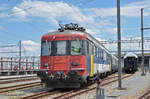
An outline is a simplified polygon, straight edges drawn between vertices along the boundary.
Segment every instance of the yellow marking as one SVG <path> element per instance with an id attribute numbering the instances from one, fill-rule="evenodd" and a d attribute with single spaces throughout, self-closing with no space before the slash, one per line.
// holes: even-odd
<path id="1" fill-rule="evenodd" d="M 110 55 L 109 62 L 109 70 L 111 73 L 111 57 Z"/>
<path id="2" fill-rule="evenodd" d="M 93 61 L 94 63 L 93 58 L 94 60 L 93 55 L 93 43 L 91 43 L 91 72 L 90 76 L 92 77 L 93 76 L 93 72 L 94 66 L 93 68 L 94 64 Z"/>

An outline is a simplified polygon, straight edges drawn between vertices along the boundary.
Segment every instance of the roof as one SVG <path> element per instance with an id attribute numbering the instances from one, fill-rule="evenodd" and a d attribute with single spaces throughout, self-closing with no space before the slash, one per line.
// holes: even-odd
<path id="1" fill-rule="evenodd" d="M 138 58 L 138 56 L 134 53 L 128 53 L 123 57 L 125 58 L 129 57 L 133 57 Z"/>
<path id="2" fill-rule="evenodd" d="M 87 38 L 92 41 L 98 45 L 104 50 L 108 53 L 117 58 L 117 57 L 112 54 L 104 45 L 100 43 L 101 42 L 96 39 L 90 34 L 86 32 L 73 30 L 65 30 L 61 32 L 60 31 L 56 31 L 50 32 L 42 36 L 44 37 L 45 36 L 59 34 L 74 34 L 87 35 Z"/>

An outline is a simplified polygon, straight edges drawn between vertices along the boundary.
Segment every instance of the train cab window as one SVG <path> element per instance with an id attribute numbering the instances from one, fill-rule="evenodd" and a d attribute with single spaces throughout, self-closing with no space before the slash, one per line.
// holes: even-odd
<path id="1" fill-rule="evenodd" d="M 51 52 L 51 42 L 42 42 L 41 55 L 44 56 L 50 56 Z"/>
<path id="2" fill-rule="evenodd" d="M 82 54 L 82 49 L 83 49 L 82 45 L 82 41 L 77 40 L 75 41 L 71 41 L 71 55 L 78 55 Z"/>
<path id="3" fill-rule="evenodd" d="M 56 55 L 65 55 L 66 53 L 66 41 L 57 41 L 56 46 Z"/>

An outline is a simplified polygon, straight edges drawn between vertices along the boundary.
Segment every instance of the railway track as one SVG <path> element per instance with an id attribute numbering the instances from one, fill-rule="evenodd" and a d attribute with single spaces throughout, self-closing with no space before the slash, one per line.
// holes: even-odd
<path id="1" fill-rule="evenodd" d="M 0 80 L 0 84 L 5 84 L 9 83 L 20 82 L 29 81 L 36 80 L 40 80 L 40 78 L 36 76 L 31 76 L 33 77 L 22 77 L 10 79 L 11 78 Z"/>
<path id="2" fill-rule="evenodd" d="M 150 99 L 150 89 L 143 94 L 143 95 L 138 98 L 139 99 Z"/>
<path id="3" fill-rule="evenodd" d="M 97 87 L 96 82 L 95 84 L 91 86 L 91 87 L 80 91 L 68 93 L 66 93 L 62 95 L 58 96 L 52 99 L 69 99 L 74 97 L 80 95 L 89 91 L 95 90 Z M 115 78 L 117 78 L 117 79 L 115 79 L 114 78 L 113 76 L 112 78 L 115 80 L 110 80 L 112 79 L 110 78 L 109 80 L 111 81 L 106 81 L 109 79 L 103 80 L 102 82 L 102 86 L 105 86 L 117 81 L 118 81 L 118 78 L 117 77 L 116 75 Z M 122 79 L 124 79 L 133 75 L 130 75 L 122 77 Z"/>
<path id="4" fill-rule="evenodd" d="M 41 86 L 42 85 L 40 81 L 36 81 L 38 82 L 35 82 L 24 84 L 15 85 L 7 87 L 1 87 L 0 89 L 0 93 L 5 93 L 6 92 L 18 90 L 31 87 L 36 86 Z"/>
<path id="5" fill-rule="evenodd" d="M 49 98 L 56 99 L 68 99 L 84 93 L 89 91 L 97 89 L 96 88 L 96 83 L 93 84 L 89 87 L 86 89 L 76 90 L 72 90 L 62 93 L 59 91 L 47 92 L 43 92 L 32 95 L 25 97 L 21 98 L 24 99 L 36 99 L 49 96 Z M 105 86 L 114 82 L 118 81 L 117 77 L 119 76 L 111 76 L 113 77 L 108 77 L 108 78 L 103 80 L 102 86 Z M 133 75 L 128 75 L 121 78 L 124 79 Z M 54 96 L 55 94 L 55 98 Z"/>
<path id="6" fill-rule="evenodd" d="M 11 78 L 13 77 L 7 78 L 0 78 L 0 81 L 5 80 L 18 79 L 26 78 L 33 77 L 38 77 L 36 76 L 22 76 L 24 77 L 19 77 Z"/>
<path id="7" fill-rule="evenodd" d="M 60 93 L 59 91 L 47 92 L 49 91 L 43 91 L 45 92 L 40 92 L 40 93 L 28 96 L 21 98 L 22 99 L 35 99 L 48 96 L 53 95 Z"/>

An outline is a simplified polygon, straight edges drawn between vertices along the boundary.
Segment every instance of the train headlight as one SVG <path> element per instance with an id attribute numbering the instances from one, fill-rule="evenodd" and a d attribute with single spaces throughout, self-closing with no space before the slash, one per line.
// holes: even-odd
<path id="1" fill-rule="evenodd" d="M 50 65 L 47 63 L 46 63 L 42 66 L 47 67 Z"/>
<path id="2" fill-rule="evenodd" d="M 79 65 L 78 62 L 72 62 L 72 64 L 70 65 L 74 66 L 78 66 Z"/>

